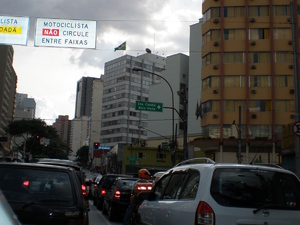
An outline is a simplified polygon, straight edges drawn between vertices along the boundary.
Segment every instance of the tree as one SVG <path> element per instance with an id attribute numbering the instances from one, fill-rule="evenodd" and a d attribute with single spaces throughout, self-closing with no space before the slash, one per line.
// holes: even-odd
<path id="1" fill-rule="evenodd" d="M 33 158 L 47 157 L 52 158 L 58 158 L 67 159 L 68 155 L 71 150 L 59 137 L 56 131 L 52 126 L 48 126 L 45 122 L 39 119 L 32 119 L 28 120 L 22 119 L 24 120 L 18 120 L 10 122 L 5 129 L 10 136 L 21 137 L 25 140 L 21 145 L 14 143 L 18 146 L 19 150 L 23 150 L 25 154 L 24 158 L 29 159 L 29 154 L 31 154 Z M 49 139 L 50 143 L 49 146 L 41 145 L 40 139 L 45 138 Z"/>
<path id="2" fill-rule="evenodd" d="M 83 164 L 83 165 L 87 165 L 87 163 L 89 159 L 89 146 L 83 146 L 77 151 L 76 155 L 78 163 L 79 162 Z"/>

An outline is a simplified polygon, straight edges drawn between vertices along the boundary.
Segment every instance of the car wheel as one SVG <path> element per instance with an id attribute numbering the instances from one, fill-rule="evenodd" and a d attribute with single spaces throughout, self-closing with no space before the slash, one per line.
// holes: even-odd
<path id="1" fill-rule="evenodd" d="M 114 216 L 115 212 L 114 212 L 112 207 L 110 204 L 108 212 L 108 217 L 110 221 L 113 221 L 114 220 Z"/>
<path id="2" fill-rule="evenodd" d="M 107 209 L 105 208 L 104 201 L 102 207 L 102 212 L 103 214 L 107 214 Z"/>

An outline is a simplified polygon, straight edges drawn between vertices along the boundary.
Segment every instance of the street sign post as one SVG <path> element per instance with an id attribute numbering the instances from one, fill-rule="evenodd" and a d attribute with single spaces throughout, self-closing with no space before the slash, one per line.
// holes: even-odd
<path id="1" fill-rule="evenodd" d="M 151 102 L 140 101 L 136 101 L 135 110 L 149 111 L 156 112 L 162 112 L 163 110 L 163 103 Z"/>
<path id="2" fill-rule="evenodd" d="M 169 143 L 167 142 L 162 142 L 162 149 L 168 149 L 169 145 Z"/>

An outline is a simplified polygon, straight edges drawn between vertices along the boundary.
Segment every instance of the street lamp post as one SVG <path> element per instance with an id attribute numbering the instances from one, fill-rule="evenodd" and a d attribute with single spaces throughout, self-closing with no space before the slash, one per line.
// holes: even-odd
<path id="1" fill-rule="evenodd" d="M 159 77 L 165 81 L 168 85 L 171 91 L 172 103 L 172 161 L 173 167 L 175 164 L 175 145 L 174 128 L 174 97 L 173 90 L 169 82 L 162 76 L 158 74 L 151 72 L 145 70 L 141 68 L 134 67 L 133 66 L 132 71 L 143 72 L 143 71 L 148 72 Z"/>

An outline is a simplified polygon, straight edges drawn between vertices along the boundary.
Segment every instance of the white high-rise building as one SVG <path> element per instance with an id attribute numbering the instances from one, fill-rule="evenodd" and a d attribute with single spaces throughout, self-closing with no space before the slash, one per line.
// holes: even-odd
<path id="1" fill-rule="evenodd" d="M 139 127 L 147 127 L 149 111 L 140 111 L 135 109 L 136 101 L 143 101 L 147 102 L 149 99 L 149 88 L 153 83 L 161 82 L 161 78 L 153 74 L 161 75 L 161 71 L 165 69 L 166 63 L 165 57 L 154 55 L 150 53 L 146 53 L 137 57 L 126 55 L 105 63 L 105 73 L 103 77 L 104 82 L 103 91 L 103 106 L 101 128 L 101 145 L 113 147 L 119 143 L 126 143 L 136 145 L 142 144 L 147 138 L 147 132 Z M 144 70 L 142 71 L 135 71 L 137 70 Z"/>

